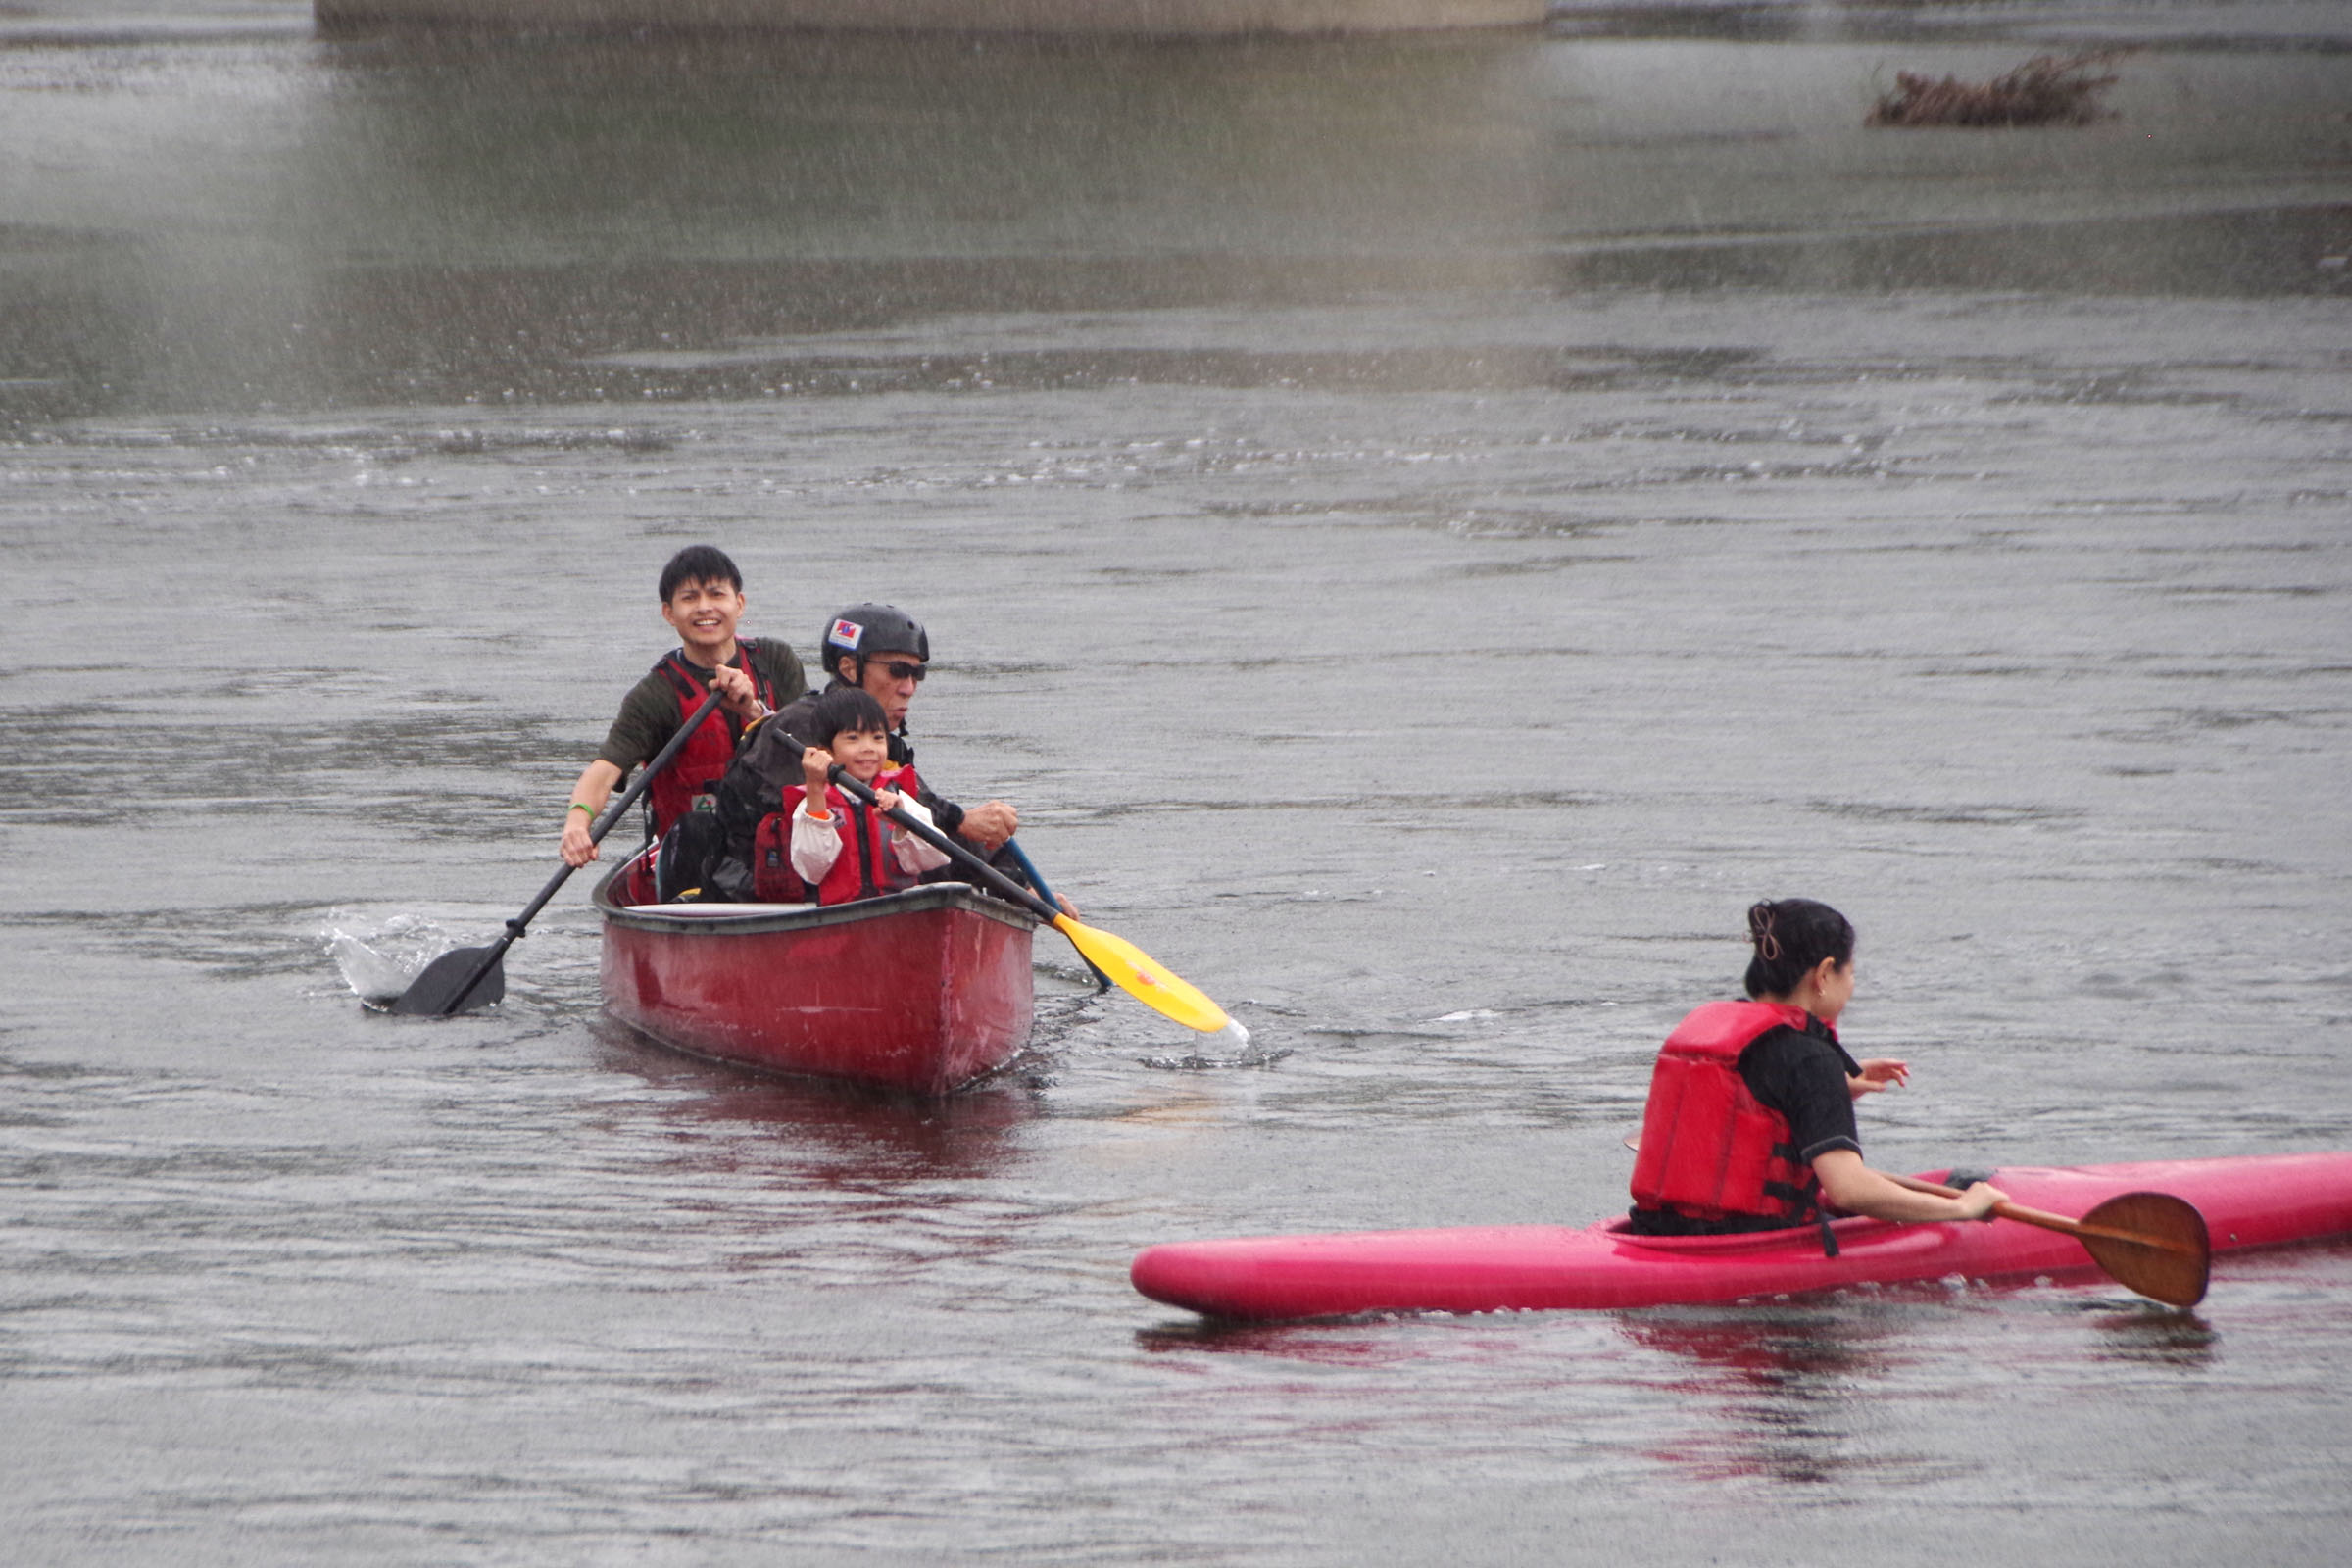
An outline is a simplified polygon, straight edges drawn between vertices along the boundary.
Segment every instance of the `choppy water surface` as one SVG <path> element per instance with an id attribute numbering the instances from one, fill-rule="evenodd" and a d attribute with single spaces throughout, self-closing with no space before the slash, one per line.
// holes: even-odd
<path id="1" fill-rule="evenodd" d="M 2333 7 L 1965 8 L 1563 24 L 1543 37 L 1205 49 L 744 42 L 318 43 L 295 5 L 87 12 L 48 2 L 0 24 L 0 1449 L 16 1561 L 1527 1560 L 2335 1560 L 2351 1511 L 2352 1250 L 2227 1260 L 2197 1314 L 2164 1314 L 2097 1283 L 1938 1287 L 1704 1311 L 1421 1319 L 1215 1333 L 1132 1294 L 1125 1262 L 1153 1240 L 1272 1229 L 1591 1218 L 1619 1205 L 1650 1051 L 1679 1011 L 1732 984 L 1745 902 L 1799 891 L 1844 906 L 1865 938 L 1853 1042 L 1914 1062 L 1913 1089 L 1865 1107 L 1881 1162 L 2052 1162 L 2352 1147 L 2346 881 L 2352 870 L 2351 58 Z M 545 879 L 565 787 L 662 637 L 652 577 L 671 548 L 703 538 L 748 568 L 754 628 L 806 643 L 839 602 L 887 596 L 930 621 L 941 663 L 915 716 L 948 792 L 1018 800 L 1033 853 L 1086 910 L 1229 1003 L 1267 1053 L 1253 1065 L 1080 983 L 1069 954 L 1042 941 L 1036 1049 L 996 1081 L 925 1110 L 683 1061 L 600 1020 L 584 879 L 532 927 L 496 1014 L 429 1024 L 364 1015 L 322 944 L 485 940 Z M 2131 42 L 2107 125 L 2044 134 L 1871 133 L 1861 114 L 1897 69 L 1989 76 L 2041 49 Z"/>

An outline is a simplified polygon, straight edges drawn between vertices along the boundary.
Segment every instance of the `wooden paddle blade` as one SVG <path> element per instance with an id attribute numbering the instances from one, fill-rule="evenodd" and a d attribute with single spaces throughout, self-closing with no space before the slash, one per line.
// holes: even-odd
<path id="1" fill-rule="evenodd" d="M 1161 966 L 1129 942 L 1110 933 L 1090 927 L 1062 914 L 1052 921 L 1071 941 L 1083 957 L 1119 987 L 1157 1011 L 1190 1028 L 1206 1033 L 1222 1032 L 1231 1022 L 1222 1008 L 1204 994 Z"/>
<path id="2" fill-rule="evenodd" d="M 504 998 L 503 955 L 488 948 L 456 949 L 437 957 L 423 969 L 388 1010 L 396 1014 L 441 1016 L 493 1004 Z M 491 959 L 491 968 L 468 992 L 465 989 L 486 959 Z"/>
<path id="3" fill-rule="evenodd" d="M 2210 1264 L 2210 1239 L 2201 1213 L 2189 1202 L 2171 1195 L 2141 1192 L 2120 1195 L 2093 1207 L 2082 1217 L 2077 1235 L 2095 1261 L 2119 1282 L 2138 1293 L 2170 1305 L 2184 1308 L 2196 1305 L 2207 1293 Z"/>

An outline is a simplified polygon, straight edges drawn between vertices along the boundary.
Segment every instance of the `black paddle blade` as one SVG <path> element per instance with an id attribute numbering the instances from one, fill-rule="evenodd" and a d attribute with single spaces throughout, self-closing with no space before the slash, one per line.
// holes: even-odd
<path id="1" fill-rule="evenodd" d="M 396 1014 L 444 1016 L 492 1004 L 504 999 L 503 953 L 490 948 L 456 949 L 432 960 L 388 1010 Z M 468 991 L 468 983 L 487 960 L 491 967 Z"/>
<path id="2" fill-rule="evenodd" d="M 2131 1193 L 2109 1199 L 2082 1216 L 2080 1238 L 2086 1250 L 2113 1278 L 2137 1293 L 2178 1308 L 2192 1307 L 2203 1298 L 2209 1282 L 2210 1247 L 2208 1231 L 2200 1212 L 2180 1198 L 2155 1193 Z"/>

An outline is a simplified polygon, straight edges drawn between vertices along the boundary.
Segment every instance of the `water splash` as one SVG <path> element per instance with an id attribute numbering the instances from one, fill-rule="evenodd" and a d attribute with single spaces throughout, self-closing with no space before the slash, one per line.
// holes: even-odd
<path id="1" fill-rule="evenodd" d="M 1208 1038 L 1235 1047 L 1239 1054 L 1229 1057 L 1196 1052 L 1179 1056 L 1156 1055 L 1138 1058 L 1141 1065 L 1158 1070 L 1175 1071 L 1208 1071 L 1232 1068 L 1253 1069 L 1269 1067 L 1292 1054 L 1292 1047 L 1265 1048 L 1255 1045 L 1247 1026 L 1229 1018 L 1227 1024 Z"/>
<path id="2" fill-rule="evenodd" d="M 339 911 L 318 937 L 324 952 L 334 960 L 346 984 L 363 1002 L 383 1003 L 400 997 L 422 969 L 454 946 L 436 922 L 422 916 L 396 914 L 375 928 L 345 929 Z"/>

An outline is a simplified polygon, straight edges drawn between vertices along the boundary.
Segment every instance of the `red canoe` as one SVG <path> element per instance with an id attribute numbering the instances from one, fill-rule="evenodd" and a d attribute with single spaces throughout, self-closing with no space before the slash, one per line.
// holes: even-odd
<path id="1" fill-rule="evenodd" d="M 944 882 L 843 906 L 653 904 L 650 873 L 642 856 L 614 870 L 597 888 L 593 901 L 604 920 L 601 973 L 608 1011 L 665 1045 L 695 1054 L 771 1071 L 835 1078 L 924 1095 L 943 1095 L 1008 1060 L 1026 1042 L 1033 1020 L 1032 914 L 961 883 Z"/>
<path id="2" fill-rule="evenodd" d="M 1588 1227 L 1513 1226 L 1275 1237 L 1166 1244 L 1140 1252 L 1130 1271 L 1135 1288 L 1152 1298 L 1221 1319 L 1280 1320 L 1380 1311 L 1615 1308 L 1732 1300 L 1871 1283 L 2084 1273 L 2096 1268 L 2074 1238 L 2006 1221 L 1901 1225 L 1858 1217 L 1834 1221 L 1840 1255 L 1825 1257 L 1818 1228 L 1704 1238 L 1640 1237 L 1623 1232 L 1621 1217 Z M 2067 1168 L 2003 1167 L 1992 1180 L 2018 1203 L 2074 1217 L 2123 1192 L 2151 1191 L 2178 1195 L 2203 1213 L 2215 1253 L 2352 1233 L 2352 1152 L 2182 1160 Z"/>

